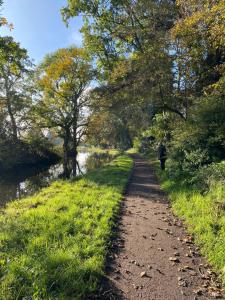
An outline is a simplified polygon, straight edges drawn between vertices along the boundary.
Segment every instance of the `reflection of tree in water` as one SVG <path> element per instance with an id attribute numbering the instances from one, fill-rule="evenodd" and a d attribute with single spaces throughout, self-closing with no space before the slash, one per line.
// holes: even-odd
<path id="1" fill-rule="evenodd" d="M 31 168 L 23 168 L 20 170 L 5 173 L 0 176 L 0 206 L 4 206 L 8 202 L 15 199 L 19 199 L 24 197 L 30 195 L 34 194 L 42 188 L 50 185 L 50 183 L 59 178 L 63 178 L 63 163 L 59 163 L 55 165 L 38 166 Z M 89 153 L 79 153 L 77 158 L 78 160 L 76 164 L 76 175 L 81 175 L 87 172 L 100 167 L 111 160 L 113 157 L 105 153 L 99 153 L 101 154 L 94 153 L 90 155 Z M 69 173 L 71 177 L 74 176 L 73 168 L 74 164 L 70 159 L 68 168 L 70 173 Z"/>
<path id="2" fill-rule="evenodd" d="M 109 162 L 112 158 L 112 156 L 106 153 L 94 153 L 92 154 L 82 153 L 86 155 L 84 155 L 83 160 L 82 158 L 78 156 L 78 160 L 75 162 L 72 157 L 68 162 L 67 169 L 67 176 L 64 173 L 64 177 L 70 177 L 69 178 L 85 174 L 87 172 L 96 169 L 100 167 L 104 164 Z"/>
<path id="3" fill-rule="evenodd" d="M 48 186 L 52 181 L 57 179 L 62 172 L 62 168 L 61 163 L 53 166 L 41 166 L 33 168 L 24 168 L 21 170 L 14 171 L 6 173 L 0 177 L 0 206 L 4 206 L 8 202 L 15 199 L 19 199 L 25 196 L 31 195 L 38 191 L 42 188 Z"/>
<path id="4" fill-rule="evenodd" d="M 102 166 L 104 164 L 110 162 L 110 161 L 112 158 L 112 156 L 106 153 L 93 153 L 87 158 L 85 166 L 87 172 L 98 168 Z"/>

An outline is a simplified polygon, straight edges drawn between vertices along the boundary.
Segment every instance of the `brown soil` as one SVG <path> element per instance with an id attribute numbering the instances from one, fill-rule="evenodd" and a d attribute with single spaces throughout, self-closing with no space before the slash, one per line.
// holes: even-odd
<path id="1" fill-rule="evenodd" d="M 107 274 L 103 289 L 97 299 L 135 300 L 137 299 L 156 300 L 216 299 L 222 299 L 221 294 L 220 286 L 215 276 L 208 265 L 198 252 L 199 249 L 193 244 L 193 240 L 187 233 L 181 221 L 173 215 L 168 202 L 155 177 L 151 166 L 148 162 L 136 155 L 134 158 L 135 163 L 133 175 L 123 205 L 121 218 L 119 221 L 118 236 L 113 242 L 112 250 L 109 256 L 107 268 L 106 272 Z"/>

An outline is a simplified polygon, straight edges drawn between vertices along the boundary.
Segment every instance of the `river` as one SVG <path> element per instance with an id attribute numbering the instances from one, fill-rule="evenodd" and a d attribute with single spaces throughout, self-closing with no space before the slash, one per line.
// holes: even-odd
<path id="1" fill-rule="evenodd" d="M 33 167 L 26 167 L 16 170 L 17 171 L 4 172 L 4 174 L 0 174 L 0 207 L 5 206 L 6 203 L 12 200 L 22 198 L 34 194 L 42 188 L 48 186 L 52 182 L 62 177 L 63 172 L 63 168 L 62 161 L 58 163 L 53 165 L 41 165 Z M 108 154 L 97 154 L 86 152 L 80 152 L 77 158 L 79 165 L 79 170 L 77 170 L 78 176 L 81 171 L 83 175 L 88 171 L 95 169 L 108 162 L 112 159 Z"/>

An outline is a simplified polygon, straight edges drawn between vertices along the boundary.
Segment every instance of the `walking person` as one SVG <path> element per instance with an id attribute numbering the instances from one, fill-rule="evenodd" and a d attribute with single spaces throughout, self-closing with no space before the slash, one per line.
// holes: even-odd
<path id="1" fill-rule="evenodd" d="M 160 166 L 161 170 L 165 170 L 165 165 L 167 157 L 167 153 L 165 145 L 161 142 L 158 149 L 158 158 L 160 161 Z"/>

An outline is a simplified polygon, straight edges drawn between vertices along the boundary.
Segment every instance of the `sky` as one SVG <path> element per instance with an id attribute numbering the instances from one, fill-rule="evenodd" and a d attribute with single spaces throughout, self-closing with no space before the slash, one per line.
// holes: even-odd
<path id="1" fill-rule="evenodd" d="M 11 32 L 6 28 L 0 28 L 0 36 L 10 35 L 14 37 L 15 41 L 20 42 L 22 48 L 26 48 L 30 57 L 33 59 L 35 63 L 39 63 L 47 53 L 53 52 L 59 48 L 66 47 L 71 45 L 82 46 L 82 37 L 79 31 L 82 25 L 82 17 L 75 18 L 70 21 L 69 27 L 68 29 L 62 20 L 60 9 L 66 5 L 67 0 L 4 0 L 4 1 L 1 11 L 1 15 L 7 18 L 8 22 L 14 24 L 14 28 Z"/>

